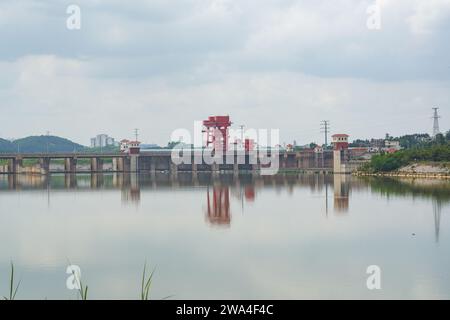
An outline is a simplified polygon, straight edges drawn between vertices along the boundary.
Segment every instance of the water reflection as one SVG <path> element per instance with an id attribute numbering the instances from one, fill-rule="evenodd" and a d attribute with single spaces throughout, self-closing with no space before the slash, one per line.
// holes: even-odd
<path id="1" fill-rule="evenodd" d="M 208 222 L 212 225 L 225 226 L 229 226 L 231 221 L 230 205 L 230 201 L 229 186 L 212 186 L 212 196 L 210 196 L 210 187 L 207 187 L 207 207 L 206 218 Z"/>
<path id="2" fill-rule="evenodd" d="M 349 195 L 350 187 L 349 176 L 345 175 L 333 175 L 334 183 L 334 209 L 336 213 L 346 213 L 349 208 Z"/>
<path id="3" fill-rule="evenodd" d="M 309 174 L 305 175 L 289 174 L 273 176 L 192 174 L 179 172 L 177 176 L 159 173 L 152 175 L 111 174 L 95 175 L 9 176 L 0 174 L 0 274 L 8 275 L 10 259 L 16 262 L 19 272 L 24 272 L 26 290 L 20 290 L 20 298 L 73 298 L 73 292 L 65 289 L 67 258 L 81 266 L 95 298 L 134 298 L 144 258 L 158 266 L 153 299 L 173 294 L 176 298 L 261 299 L 346 298 L 450 298 L 448 271 L 450 267 L 450 222 L 448 218 L 450 198 L 450 181 L 373 178 Z M 371 264 L 380 265 L 386 277 L 382 290 L 375 292 L 366 289 L 366 267 Z M 0 292 L 8 292 L 7 283 L 0 281 Z"/>
<path id="4" fill-rule="evenodd" d="M 244 211 L 246 203 L 257 202 L 257 193 L 265 188 L 275 189 L 277 193 L 287 192 L 288 196 L 293 196 L 295 188 L 308 188 L 312 194 L 324 199 L 324 214 L 328 217 L 329 207 L 329 188 L 333 189 L 333 212 L 337 215 L 347 214 L 350 206 L 352 190 L 367 191 L 380 195 L 388 200 L 393 197 L 402 197 L 431 199 L 435 230 L 435 240 L 439 242 L 442 207 L 450 202 L 450 183 L 446 181 L 417 179 L 413 180 L 385 178 L 358 178 L 347 175 L 288 174 L 272 176 L 238 175 L 214 175 L 210 173 L 180 173 L 176 175 L 160 173 L 149 175 L 127 174 L 66 174 L 48 176 L 36 175 L 0 175 L 0 192 L 19 191 L 46 190 L 48 194 L 48 202 L 50 206 L 51 193 L 63 189 L 78 192 L 100 190 L 112 190 L 117 189 L 121 191 L 121 200 L 123 204 L 140 205 L 142 190 L 163 189 L 203 188 L 205 195 L 204 215 L 208 224 L 212 226 L 230 226 L 232 219 L 232 204 L 235 203 Z"/>
<path id="5" fill-rule="evenodd" d="M 433 211 L 435 227 L 435 241 L 438 242 L 439 242 L 440 225 L 441 215 L 441 202 L 434 200 L 433 201 Z"/>

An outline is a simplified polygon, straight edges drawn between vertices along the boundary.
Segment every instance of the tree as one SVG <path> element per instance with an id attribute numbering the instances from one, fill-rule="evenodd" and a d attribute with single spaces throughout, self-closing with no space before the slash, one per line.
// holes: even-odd
<path id="1" fill-rule="evenodd" d="M 411 148 L 424 145 L 430 140 L 430 136 L 427 134 L 410 134 L 412 135 L 407 135 L 401 136 L 397 139 L 400 141 L 400 146 L 403 148 Z"/>
<path id="2" fill-rule="evenodd" d="M 176 145 L 180 143 L 181 142 L 170 141 L 172 142 L 168 142 L 167 148 L 169 149 L 173 149 Z"/>
<path id="3" fill-rule="evenodd" d="M 441 144 L 445 144 L 446 143 L 446 139 L 442 133 L 440 133 L 435 136 L 435 143 L 441 145 Z"/>

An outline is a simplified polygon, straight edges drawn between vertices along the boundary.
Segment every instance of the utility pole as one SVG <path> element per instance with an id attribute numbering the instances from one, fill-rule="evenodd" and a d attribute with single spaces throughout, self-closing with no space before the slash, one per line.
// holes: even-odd
<path id="1" fill-rule="evenodd" d="M 433 137 L 437 137 L 435 136 L 440 133 L 439 124 L 439 120 L 437 120 L 441 117 L 438 114 L 438 109 L 440 108 L 434 107 L 433 106 L 434 113 L 432 119 L 433 117 Z"/>
<path id="2" fill-rule="evenodd" d="M 328 120 L 322 120 L 321 123 L 321 132 L 325 133 L 324 134 L 325 147 L 329 146 L 328 145 L 328 135 L 330 128 L 330 121 Z"/>
<path id="3" fill-rule="evenodd" d="M 135 141 L 138 141 L 138 130 L 140 129 L 136 128 L 134 129 Z"/>

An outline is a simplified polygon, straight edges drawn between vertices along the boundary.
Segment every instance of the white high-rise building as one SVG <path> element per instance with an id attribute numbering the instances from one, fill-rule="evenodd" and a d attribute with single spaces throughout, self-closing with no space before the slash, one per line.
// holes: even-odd
<path id="1" fill-rule="evenodd" d="M 115 141 L 114 138 L 110 137 L 106 134 L 99 134 L 95 137 L 91 138 L 91 144 L 90 144 L 92 148 L 101 147 L 103 147 L 115 145 Z"/>

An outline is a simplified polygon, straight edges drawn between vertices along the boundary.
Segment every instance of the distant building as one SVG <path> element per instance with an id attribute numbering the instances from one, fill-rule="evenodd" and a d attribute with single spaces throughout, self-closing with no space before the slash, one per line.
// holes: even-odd
<path id="1" fill-rule="evenodd" d="M 114 138 L 111 137 L 106 134 L 99 134 L 95 137 L 91 138 L 91 148 L 97 148 L 101 147 L 112 146 L 117 145 Z"/>
<path id="2" fill-rule="evenodd" d="M 398 151 L 398 149 L 394 148 L 386 148 L 383 150 L 387 153 L 394 153 Z"/>
<path id="3" fill-rule="evenodd" d="M 370 148 L 368 147 L 350 147 L 349 150 L 350 154 L 352 158 L 364 158 L 369 152 L 370 154 Z"/>
<path id="4" fill-rule="evenodd" d="M 120 143 L 120 152 L 124 153 L 135 154 L 139 154 L 140 152 L 140 142 L 138 141 L 131 141 L 126 139 L 122 139 Z"/>
<path id="5" fill-rule="evenodd" d="M 333 157 L 333 173 L 347 173 L 348 169 L 347 168 L 347 164 L 349 157 L 348 149 L 349 145 L 348 141 L 349 135 L 345 134 L 332 134 Z"/>
<path id="6" fill-rule="evenodd" d="M 348 141 L 349 135 L 345 134 L 336 134 L 332 135 L 332 143 L 333 147 L 335 150 L 348 149 L 349 145 Z"/>
<path id="7" fill-rule="evenodd" d="M 128 151 L 128 149 L 130 141 L 126 139 L 124 139 L 120 141 L 120 152 L 127 153 Z"/>
<path id="8" fill-rule="evenodd" d="M 391 140 L 385 140 L 384 145 L 386 149 L 390 149 L 399 150 L 401 149 L 399 141 Z"/>
<path id="9" fill-rule="evenodd" d="M 374 150 L 379 150 L 385 146 L 385 140 L 383 139 L 371 139 L 370 143 L 370 147 Z"/>

